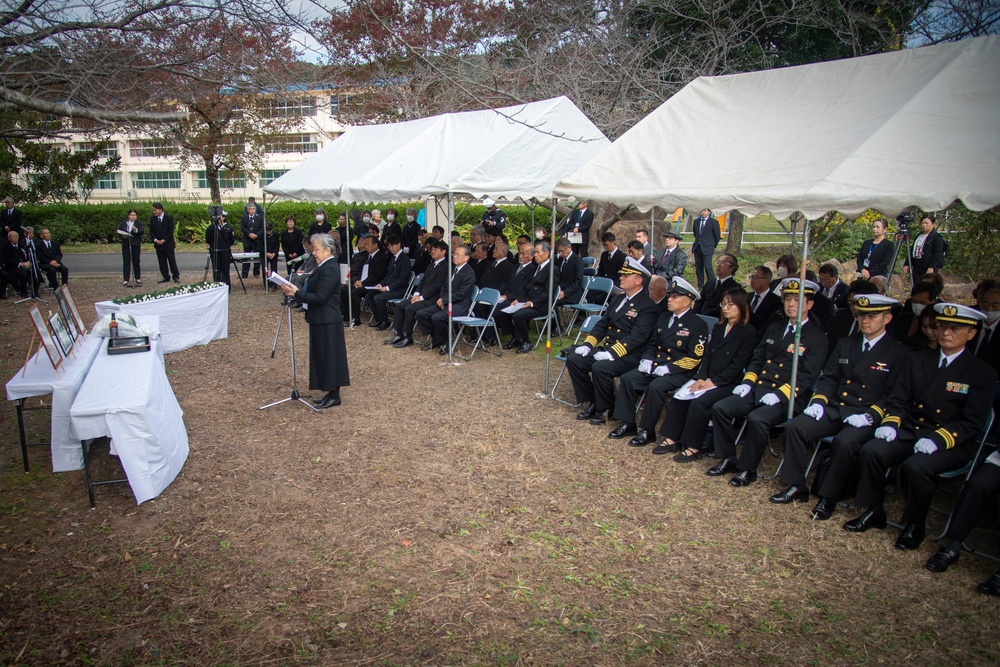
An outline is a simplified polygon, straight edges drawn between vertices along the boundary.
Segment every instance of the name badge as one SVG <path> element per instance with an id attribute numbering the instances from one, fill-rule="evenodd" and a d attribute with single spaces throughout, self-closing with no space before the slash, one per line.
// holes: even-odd
<path id="1" fill-rule="evenodd" d="M 846 358 L 839 358 L 838 360 L 838 364 L 849 364 L 850 362 L 850 360 Z"/>
<path id="2" fill-rule="evenodd" d="M 964 394 L 968 394 L 969 390 L 969 384 L 960 383 L 954 382 L 946 382 L 946 391 L 954 393 Z"/>
<path id="3" fill-rule="evenodd" d="M 774 344 L 774 340 L 770 339 L 767 339 L 766 342 L 766 344 Z"/>

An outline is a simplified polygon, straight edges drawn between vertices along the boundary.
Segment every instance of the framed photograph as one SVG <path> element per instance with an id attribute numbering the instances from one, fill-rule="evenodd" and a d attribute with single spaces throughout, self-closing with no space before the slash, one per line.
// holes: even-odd
<path id="1" fill-rule="evenodd" d="M 57 289 L 57 294 L 61 291 L 68 307 L 73 320 L 78 332 L 82 335 L 86 336 L 86 327 L 78 309 L 67 285 L 63 285 Z"/>
<path id="2" fill-rule="evenodd" d="M 56 289 L 55 296 L 59 310 L 74 340 L 80 336 L 80 332 L 70 310 L 66 297 L 67 292 L 64 292 L 65 285 Z"/>
<path id="3" fill-rule="evenodd" d="M 55 339 L 59 347 L 63 357 L 68 357 L 73 347 L 74 340 L 64 319 L 61 313 L 58 311 L 49 316 L 48 322 Z"/>
<path id="4" fill-rule="evenodd" d="M 53 367 L 57 369 L 62 362 L 63 358 L 43 316 L 36 306 L 32 306 L 28 311 L 36 332 L 47 355 Z"/>

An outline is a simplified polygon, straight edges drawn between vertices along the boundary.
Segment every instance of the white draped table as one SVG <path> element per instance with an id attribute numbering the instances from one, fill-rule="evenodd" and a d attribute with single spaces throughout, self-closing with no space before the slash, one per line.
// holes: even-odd
<path id="1" fill-rule="evenodd" d="M 144 320 L 149 316 L 158 316 L 163 353 L 168 354 L 199 345 L 203 345 L 228 336 L 228 286 L 221 286 L 208 290 L 137 303 L 120 305 L 109 301 L 94 303 L 98 318 L 112 312 L 122 312 Z"/>

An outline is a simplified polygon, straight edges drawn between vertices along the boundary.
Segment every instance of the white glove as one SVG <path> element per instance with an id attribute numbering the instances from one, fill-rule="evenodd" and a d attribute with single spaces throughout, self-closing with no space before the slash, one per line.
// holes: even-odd
<path id="1" fill-rule="evenodd" d="M 750 392 L 752 388 L 748 385 L 744 384 L 740 384 L 733 389 L 732 394 L 742 397 L 746 397 Z"/>
<path id="2" fill-rule="evenodd" d="M 669 367 L 664 365 L 665 366 L 659 366 L 653 371 L 653 375 L 661 377 L 665 375 L 669 374 Z"/>
<path id="3" fill-rule="evenodd" d="M 652 360 L 643 359 L 640 363 L 638 367 L 638 372 L 645 374 L 650 374 L 652 371 Z"/>
<path id="4" fill-rule="evenodd" d="M 914 445 L 914 453 L 932 454 L 937 451 L 938 447 L 933 441 L 927 438 L 920 438 Z"/>
<path id="5" fill-rule="evenodd" d="M 802 413 L 813 418 L 818 421 L 823 417 L 825 411 L 822 404 L 812 404 L 807 407 Z"/>
<path id="6" fill-rule="evenodd" d="M 591 351 L 591 348 L 584 346 L 579 346 L 573 351 L 581 357 L 585 357 L 589 355 Z"/>
<path id="7" fill-rule="evenodd" d="M 776 393 L 771 392 L 771 393 L 766 394 L 760 399 L 760 403 L 764 405 L 771 406 L 776 405 L 781 401 Z"/>
<path id="8" fill-rule="evenodd" d="M 600 361 L 611 360 L 614 358 L 612 353 L 605 351 L 601 351 L 594 354 L 594 361 Z"/>
<path id="9" fill-rule="evenodd" d="M 844 419 L 844 423 L 855 428 L 862 428 L 873 425 L 867 412 L 858 414 L 852 415 Z"/>
<path id="10" fill-rule="evenodd" d="M 875 431 L 875 437 L 889 442 L 893 441 L 897 435 L 896 429 L 890 426 L 880 426 Z"/>

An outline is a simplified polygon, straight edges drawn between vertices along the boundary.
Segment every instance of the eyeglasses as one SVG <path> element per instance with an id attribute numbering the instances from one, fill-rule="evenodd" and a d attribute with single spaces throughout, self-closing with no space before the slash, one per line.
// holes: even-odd
<path id="1" fill-rule="evenodd" d="M 720 308 L 723 308 L 736 307 L 736 306 L 733 302 L 729 301 L 724 301 L 720 303 Z"/>

